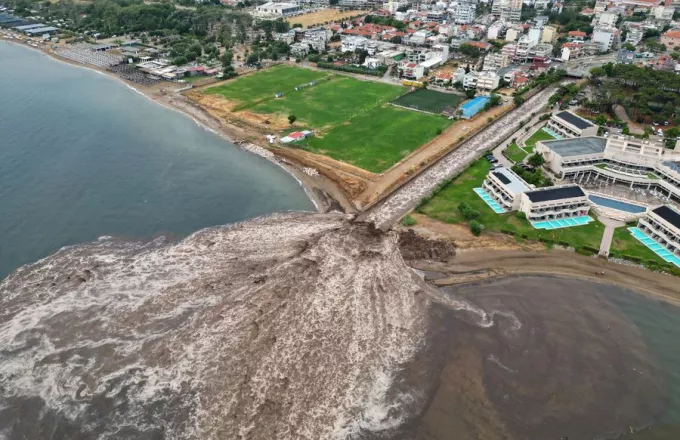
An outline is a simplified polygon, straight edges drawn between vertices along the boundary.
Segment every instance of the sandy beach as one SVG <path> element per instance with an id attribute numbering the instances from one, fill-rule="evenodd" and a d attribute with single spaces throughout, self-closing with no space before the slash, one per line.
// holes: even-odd
<path id="1" fill-rule="evenodd" d="M 0 40 L 38 51 L 55 60 L 77 67 L 88 69 L 105 75 L 120 82 L 149 99 L 169 109 L 180 112 L 190 118 L 200 126 L 217 134 L 229 142 L 241 147 L 248 143 L 265 149 L 274 155 L 259 155 L 276 163 L 296 178 L 316 207 L 319 212 L 326 212 L 330 210 L 338 210 L 349 213 L 355 212 L 355 208 L 341 188 L 334 182 L 320 173 L 314 176 L 304 171 L 305 165 L 298 162 L 289 155 L 281 156 L 277 148 L 272 148 L 261 133 L 247 127 L 238 126 L 223 120 L 219 120 L 183 95 L 182 89 L 186 88 L 187 84 L 167 82 L 162 82 L 152 86 L 146 86 L 127 81 L 116 74 L 100 67 L 82 64 L 58 55 L 50 48 L 42 46 L 36 47 L 30 46 L 23 41 L 5 38 L 0 35 Z M 245 149 L 252 152 L 252 149 Z"/>

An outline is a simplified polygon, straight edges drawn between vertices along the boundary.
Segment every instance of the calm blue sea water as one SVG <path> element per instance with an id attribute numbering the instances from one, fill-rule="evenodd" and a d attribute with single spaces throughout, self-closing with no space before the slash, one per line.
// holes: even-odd
<path id="1" fill-rule="evenodd" d="M 16 267 L 48 255 L 62 246 L 94 240 L 103 235 L 144 238 L 167 232 L 182 235 L 207 226 L 230 223 L 277 211 L 315 209 L 303 189 L 294 178 L 274 164 L 237 148 L 202 128 L 185 116 L 157 105 L 117 81 L 97 73 L 55 61 L 38 52 L 0 41 L 0 280 Z"/>

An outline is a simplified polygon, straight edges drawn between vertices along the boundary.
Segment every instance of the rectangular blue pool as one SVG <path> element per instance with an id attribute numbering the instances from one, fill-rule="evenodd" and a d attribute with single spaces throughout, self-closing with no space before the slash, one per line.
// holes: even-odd
<path id="1" fill-rule="evenodd" d="M 482 110 L 486 104 L 491 98 L 488 96 L 479 96 L 467 102 L 461 106 L 462 114 L 462 118 L 468 119 L 472 117 Z"/>
<path id="2" fill-rule="evenodd" d="M 597 205 L 625 212 L 632 213 L 641 213 L 646 211 L 646 207 L 629 203 L 624 202 L 604 197 L 593 195 L 588 196 L 590 201 Z"/>
<path id="3" fill-rule="evenodd" d="M 665 261 L 674 265 L 680 268 L 680 258 L 669 251 L 664 247 L 648 236 L 637 227 L 627 228 L 635 238 L 642 243 L 656 254 Z"/>
<path id="4" fill-rule="evenodd" d="M 497 203 L 483 188 L 474 188 L 475 193 L 479 195 L 482 199 L 495 213 L 500 214 L 506 212 L 504 208 Z"/>
<path id="5" fill-rule="evenodd" d="M 541 229 L 550 230 L 584 225 L 589 223 L 593 221 L 592 217 L 586 216 L 580 216 L 571 218 L 542 221 L 536 222 L 532 222 L 532 226 L 537 229 Z"/>

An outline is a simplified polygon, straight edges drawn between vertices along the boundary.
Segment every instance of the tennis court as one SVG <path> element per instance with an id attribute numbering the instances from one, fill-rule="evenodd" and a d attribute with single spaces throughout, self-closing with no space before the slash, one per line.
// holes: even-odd
<path id="1" fill-rule="evenodd" d="M 479 96 L 471 100 L 461 106 L 462 113 L 462 117 L 466 119 L 470 119 L 471 118 L 483 109 L 485 105 L 492 99 L 488 96 Z"/>
<path id="2" fill-rule="evenodd" d="M 395 105 L 401 106 L 430 113 L 439 114 L 448 108 L 455 109 L 464 98 L 458 94 L 444 93 L 427 89 L 419 89 L 404 95 L 391 102 Z"/>
<path id="3" fill-rule="evenodd" d="M 577 226 L 585 225 L 593 221 L 592 217 L 586 216 L 577 217 L 536 222 L 532 222 L 532 226 L 536 229 L 540 229 L 551 230 Z"/>

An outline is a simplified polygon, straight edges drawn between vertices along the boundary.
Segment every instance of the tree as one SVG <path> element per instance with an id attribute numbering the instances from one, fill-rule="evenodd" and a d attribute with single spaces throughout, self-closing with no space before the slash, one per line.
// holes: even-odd
<path id="1" fill-rule="evenodd" d="M 478 58 L 482 54 L 481 53 L 480 49 L 468 43 L 464 43 L 459 46 L 459 47 L 458 51 L 463 54 L 471 58 Z"/>
<path id="2" fill-rule="evenodd" d="M 252 54 L 250 54 L 246 59 L 246 64 L 251 65 L 253 65 L 257 63 L 259 59 L 258 55 L 254 53 Z"/>
<path id="3" fill-rule="evenodd" d="M 465 92 L 466 98 L 471 99 L 473 99 L 475 96 L 475 90 L 473 89 L 467 89 Z"/>
<path id="4" fill-rule="evenodd" d="M 476 236 L 480 236 L 482 232 L 484 227 L 483 226 L 479 221 L 475 220 L 471 220 L 469 223 L 469 227 L 471 232 Z"/>
<path id="5" fill-rule="evenodd" d="M 594 68 L 590 69 L 590 74 L 595 78 L 601 77 L 605 75 L 606 73 L 602 67 L 592 67 Z"/>
<path id="6" fill-rule="evenodd" d="M 635 51 L 636 49 L 636 47 L 632 44 L 628 42 L 627 42 L 623 44 L 622 47 L 623 48 L 630 51 Z"/>
<path id="7" fill-rule="evenodd" d="M 525 100 L 524 100 L 523 96 L 519 95 L 515 95 L 513 99 L 514 104 L 518 107 L 523 104 Z"/>
<path id="8" fill-rule="evenodd" d="M 295 115 L 292 114 L 288 116 L 288 120 L 290 124 L 292 126 L 297 119 L 297 117 Z"/>
<path id="9" fill-rule="evenodd" d="M 607 117 L 601 114 L 596 117 L 595 121 L 597 125 L 605 125 L 607 122 Z"/>
<path id="10" fill-rule="evenodd" d="M 545 161 L 544 157 L 540 154 L 541 153 L 536 152 L 528 158 L 527 162 L 528 164 L 537 168 L 543 165 Z"/>

